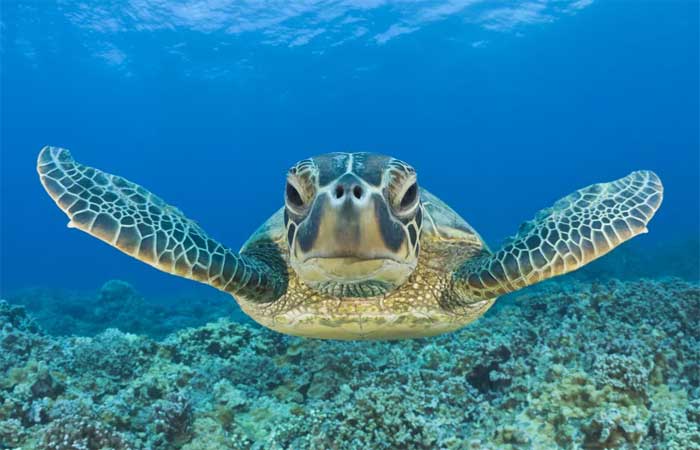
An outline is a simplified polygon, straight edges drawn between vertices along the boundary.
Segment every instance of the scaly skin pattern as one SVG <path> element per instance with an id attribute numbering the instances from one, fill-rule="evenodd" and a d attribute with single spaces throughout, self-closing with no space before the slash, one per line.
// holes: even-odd
<path id="1" fill-rule="evenodd" d="M 261 243 L 251 255 L 239 255 L 209 237 L 197 223 L 187 218 L 177 209 L 142 187 L 123 178 L 77 163 L 66 149 L 46 146 L 39 154 L 37 168 L 41 181 L 47 192 L 70 219 L 69 226 L 82 230 L 134 257 L 165 272 L 206 283 L 226 292 L 243 295 L 254 301 L 270 301 L 280 296 L 286 288 L 285 265 L 275 248 L 268 249 Z"/>
<path id="2" fill-rule="evenodd" d="M 384 295 L 360 298 L 345 297 L 339 298 L 317 292 L 301 282 L 292 269 L 288 270 L 288 288 L 286 294 L 274 302 L 268 303 L 248 302 L 243 296 L 238 296 L 239 304 L 246 313 L 262 325 L 283 333 L 308 337 L 357 340 L 362 339 L 401 339 L 435 335 L 455 330 L 477 319 L 492 305 L 495 300 L 452 298 L 456 293 L 452 286 L 451 274 L 461 261 L 489 252 L 482 240 L 467 223 L 438 199 L 424 191 L 422 208 L 426 219 L 420 241 L 421 251 L 416 269 L 403 285 Z M 285 258 L 289 256 L 281 210 L 279 211 L 244 245 L 244 249 L 255 248 L 258 242 L 276 242 Z"/>
<path id="3" fill-rule="evenodd" d="M 460 306 L 444 308 L 443 304 L 455 303 L 454 299 L 445 298 L 452 294 L 450 274 L 424 263 L 424 259 L 434 254 L 424 248 L 423 252 L 416 269 L 405 284 L 383 296 L 360 298 L 335 298 L 316 292 L 299 281 L 292 270 L 289 274 L 289 288 L 286 294 L 276 301 L 268 304 L 250 303 L 239 297 L 239 303 L 244 311 L 262 325 L 283 333 L 308 337 L 356 340 L 363 339 L 402 339 L 436 335 L 455 330 L 477 319 L 494 303 L 495 298 L 468 303 L 460 298 Z M 421 246 L 427 242 L 422 239 Z"/>
<path id="4" fill-rule="evenodd" d="M 621 179 L 608 183 L 595 184 L 577 191 L 556 202 L 554 206 L 539 213 L 535 219 L 522 225 L 519 233 L 495 254 L 467 260 L 455 273 L 454 280 L 458 297 L 489 299 L 577 269 L 591 261 L 609 252 L 622 243 L 639 234 L 648 232 L 646 226 L 661 204 L 663 197 L 663 187 L 658 177 L 651 171 L 637 171 Z"/>

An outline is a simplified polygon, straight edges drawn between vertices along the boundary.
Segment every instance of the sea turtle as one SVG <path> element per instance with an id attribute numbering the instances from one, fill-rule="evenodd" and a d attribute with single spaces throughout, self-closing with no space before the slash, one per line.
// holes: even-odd
<path id="1" fill-rule="evenodd" d="M 492 253 L 477 232 L 453 210 L 426 190 L 418 187 L 415 169 L 393 157 L 368 153 L 331 153 L 299 161 L 286 175 L 285 204 L 251 236 L 238 253 L 211 238 L 198 224 L 138 184 L 75 162 L 68 150 L 46 146 L 38 155 L 38 173 L 47 192 L 70 219 L 68 226 L 78 228 L 165 272 L 203 282 L 233 295 L 242 309 L 261 325 L 283 333 L 309 337 L 341 339 L 397 339 L 435 335 L 460 328 L 482 315 L 499 296 L 576 269 L 601 256 L 628 239 L 647 231 L 646 226 L 662 202 L 663 188 L 659 178 L 651 171 L 636 171 L 616 181 L 592 185 L 568 195 L 521 226 L 517 234 Z"/>

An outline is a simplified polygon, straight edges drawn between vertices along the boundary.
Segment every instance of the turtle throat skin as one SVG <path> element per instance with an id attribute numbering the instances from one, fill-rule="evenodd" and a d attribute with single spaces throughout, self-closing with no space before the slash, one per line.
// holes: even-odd
<path id="1" fill-rule="evenodd" d="M 332 153 L 301 161 L 290 169 L 287 179 L 284 216 L 291 265 L 301 280 L 316 291 L 336 297 L 371 297 L 387 293 L 405 282 L 417 265 L 422 214 L 415 171 L 408 165 L 396 159 L 380 155 L 361 153 Z"/>

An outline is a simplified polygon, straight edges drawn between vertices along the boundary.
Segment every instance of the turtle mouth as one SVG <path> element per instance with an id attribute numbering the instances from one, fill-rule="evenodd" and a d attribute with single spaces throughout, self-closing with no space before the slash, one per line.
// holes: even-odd
<path id="1" fill-rule="evenodd" d="M 302 263 L 308 266 L 315 267 L 324 274 L 326 280 L 331 281 L 359 282 L 370 279 L 375 275 L 392 265 L 402 263 L 392 258 L 381 257 L 371 258 L 365 258 L 354 256 L 317 256 L 308 258 Z"/>
<path id="2" fill-rule="evenodd" d="M 403 261 L 388 257 L 382 257 L 364 258 L 356 256 L 340 256 L 334 255 L 322 256 L 317 255 L 306 259 L 300 264 L 294 266 L 302 281 L 309 286 L 318 291 L 336 297 L 369 297 L 383 294 L 390 291 L 403 283 L 408 277 L 415 267 L 411 262 Z"/>

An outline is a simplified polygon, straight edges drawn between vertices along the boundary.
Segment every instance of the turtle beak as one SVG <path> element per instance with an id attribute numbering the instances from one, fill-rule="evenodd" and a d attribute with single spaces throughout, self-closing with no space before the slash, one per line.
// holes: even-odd
<path id="1" fill-rule="evenodd" d="M 300 227 L 297 236 L 298 249 L 302 254 L 302 261 L 321 258 L 332 260 L 334 273 L 344 265 L 356 265 L 359 261 L 388 259 L 402 261 L 409 257 L 410 251 L 403 228 L 391 216 L 383 197 L 378 193 L 370 191 L 363 181 L 352 174 L 346 174 L 331 185 L 326 193 L 318 196 L 307 219 Z"/>

